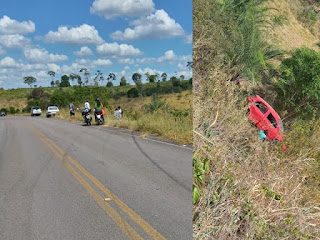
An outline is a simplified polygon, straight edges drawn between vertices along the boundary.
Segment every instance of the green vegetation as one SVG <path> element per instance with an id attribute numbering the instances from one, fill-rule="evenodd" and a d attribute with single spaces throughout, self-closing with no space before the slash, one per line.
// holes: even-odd
<path id="1" fill-rule="evenodd" d="M 194 194 L 193 225 L 193 239 L 319 239 L 320 217 L 319 205 L 320 199 L 319 151 L 320 123 L 318 111 L 320 78 L 319 73 L 320 66 L 319 53 L 303 47 L 283 55 L 281 49 L 266 43 L 271 25 L 286 25 L 289 18 L 272 18 L 269 14 L 269 1 L 257 0 L 240 1 L 236 0 L 213 1 L 198 0 L 194 2 L 194 61 L 193 133 L 194 153 L 193 168 L 194 172 L 193 189 Z M 244 105 L 246 95 L 261 95 L 285 120 L 286 137 L 284 143 L 258 142 L 258 131 L 248 122 L 247 109 Z M 283 143 L 289 150 L 289 154 L 282 151 Z"/>
<path id="2" fill-rule="evenodd" d="M 320 53 L 304 47 L 303 48 L 295 50 L 290 58 L 285 59 L 280 66 L 281 75 L 275 84 L 275 88 L 277 92 L 278 105 L 280 105 L 282 110 L 284 109 L 292 115 L 294 114 L 306 118 L 310 118 L 320 105 Z"/>
<path id="3" fill-rule="evenodd" d="M 5 108 L 7 113 L 15 114 L 20 113 L 20 108 L 25 114 L 29 114 L 32 106 L 39 106 L 44 112 L 48 105 L 55 105 L 59 107 L 61 112 L 60 118 L 69 119 L 68 105 L 73 100 L 74 105 L 82 109 L 87 98 L 92 105 L 96 97 L 99 97 L 107 111 L 107 126 L 114 126 L 126 128 L 142 132 L 146 134 L 154 134 L 164 138 L 173 140 L 180 143 L 191 144 L 192 140 L 191 90 L 192 86 L 188 80 L 177 80 L 173 85 L 172 81 L 141 84 L 139 91 L 137 86 L 129 86 L 129 85 L 113 87 L 85 86 L 61 87 L 62 83 L 67 83 L 68 76 L 65 74 L 59 87 L 54 87 L 27 89 L 22 89 L 0 90 L 0 97 L 1 103 L 0 108 Z M 114 118 L 114 108 L 120 105 L 125 113 L 121 123 Z M 75 115 L 78 121 L 83 121 L 80 113 Z M 180 87 L 179 91 L 174 87 Z"/>

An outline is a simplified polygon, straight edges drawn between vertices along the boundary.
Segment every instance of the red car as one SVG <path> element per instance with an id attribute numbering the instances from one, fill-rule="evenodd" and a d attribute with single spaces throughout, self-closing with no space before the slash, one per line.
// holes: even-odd
<path id="1" fill-rule="evenodd" d="M 280 117 L 276 112 L 267 102 L 263 100 L 260 96 L 256 95 L 255 97 L 247 97 L 247 104 L 250 103 L 249 112 L 249 118 L 255 125 L 259 129 L 264 131 L 267 138 L 271 140 L 275 139 L 281 141 L 282 141 L 284 136 L 283 133 L 284 131 L 282 122 Z"/>

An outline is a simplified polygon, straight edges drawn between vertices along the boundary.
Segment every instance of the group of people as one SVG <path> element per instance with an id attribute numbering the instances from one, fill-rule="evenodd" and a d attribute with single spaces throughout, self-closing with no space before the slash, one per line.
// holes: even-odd
<path id="1" fill-rule="evenodd" d="M 103 115 L 104 115 L 103 110 L 103 104 L 101 103 L 99 98 L 97 98 L 95 99 L 94 110 L 95 120 L 97 120 L 97 119 L 96 115 L 99 114 L 102 116 L 103 123 L 105 123 L 105 121 Z M 115 110 L 115 111 L 114 115 L 117 120 L 121 121 L 122 114 L 123 114 L 122 110 L 120 106 L 118 106 Z M 70 113 L 70 120 L 71 122 L 74 118 L 75 114 L 75 107 L 73 102 L 72 101 L 69 105 Z M 87 99 L 84 105 L 84 108 L 83 113 L 87 113 L 87 112 L 91 113 L 91 107 L 89 101 L 89 99 Z"/>
<path id="2" fill-rule="evenodd" d="M 119 106 L 115 109 L 114 114 L 115 118 L 120 121 L 121 121 L 122 115 L 123 114 L 122 110 L 120 106 Z"/>

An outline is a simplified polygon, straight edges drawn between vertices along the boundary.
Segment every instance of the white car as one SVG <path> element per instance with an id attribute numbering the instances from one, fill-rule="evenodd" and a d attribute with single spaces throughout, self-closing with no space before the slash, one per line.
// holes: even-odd
<path id="1" fill-rule="evenodd" d="M 31 109 L 31 116 L 36 116 L 34 115 L 39 116 L 40 116 L 42 112 L 40 108 L 37 106 L 33 107 Z"/>
<path id="2" fill-rule="evenodd" d="M 58 115 L 59 113 L 59 108 L 55 106 L 49 106 L 47 110 L 46 109 L 46 114 L 47 118 L 51 117 L 52 116 Z"/>

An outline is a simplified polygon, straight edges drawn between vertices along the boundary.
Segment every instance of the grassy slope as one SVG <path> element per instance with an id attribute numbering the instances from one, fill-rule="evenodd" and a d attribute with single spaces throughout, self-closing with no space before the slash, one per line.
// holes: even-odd
<path id="1" fill-rule="evenodd" d="M 311 32 L 302 22 L 298 20 L 298 15 L 305 7 L 301 1 L 297 0 L 277 0 L 268 2 L 268 6 L 272 9 L 277 9 L 269 11 L 275 17 L 279 17 L 284 19 L 281 24 L 277 24 L 268 30 L 268 36 L 266 39 L 268 43 L 274 45 L 279 48 L 289 51 L 304 46 L 315 50 L 319 50 L 319 48 L 316 44 L 320 41 L 319 40 L 316 35 Z"/>
<path id="2" fill-rule="evenodd" d="M 202 29 L 194 32 L 194 61 L 199 64 L 194 66 L 194 150 L 194 182 L 200 189 L 200 198 L 194 206 L 194 239 L 320 239 L 320 184 L 319 169 L 320 145 L 319 140 L 320 133 L 319 120 L 313 120 L 308 124 L 288 126 L 286 144 L 291 147 L 291 151 L 288 155 L 281 151 L 281 144 L 273 145 L 267 142 L 257 142 L 257 130 L 251 126 L 247 118 L 245 107 L 241 104 L 244 100 L 241 94 L 242 90 L 228 82 L 231 72 L 227 65 L 219 65 L 214 57 L 207 57 L 216 44 L 211 39 L 218 34 L 211 33 L 215 26 L 208 17 L 204 17 L 205 25 L 201 19 L 201 15 L 207 14 L 205 9 L 199 12 L 199 22 L 194 21 L 195 25 L 194 29 Z M 271 30 L 271 36 L 265 35 L 269 42 L 281 49 L 292 50 L 303 45 L 318 50 L 317 44 L 317 33 L 312 34 L 296 17 L 296 11 L 300 11 L 301 3 L 295 0 L 291 1 L 278 0 L 269 2 L 269 6 L 277 9 L 277 14 L 285 14 L 290 21 L 281 26 L 276 26 Z M 206 9 L 211 9 L 208 3 Z M 201 5 L 193 3 L 196 7 Z M 196 25 L 201 23 L 201 28 Z M 208 168 L 206 162 L 210 163 Z"/>

